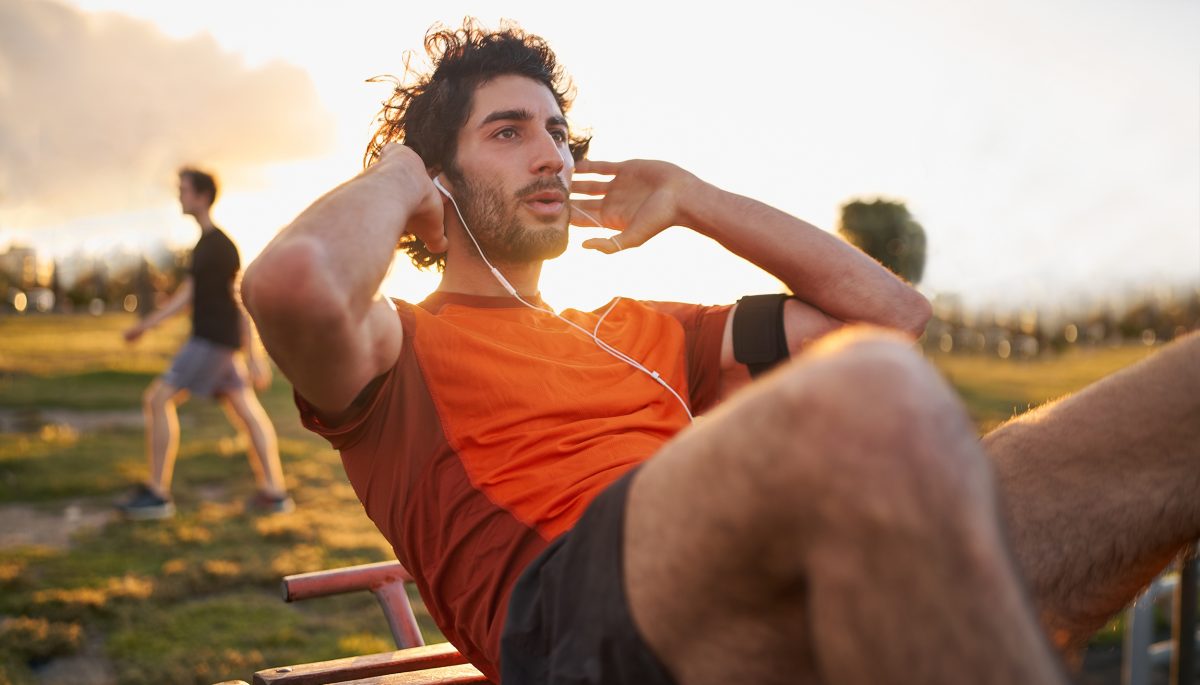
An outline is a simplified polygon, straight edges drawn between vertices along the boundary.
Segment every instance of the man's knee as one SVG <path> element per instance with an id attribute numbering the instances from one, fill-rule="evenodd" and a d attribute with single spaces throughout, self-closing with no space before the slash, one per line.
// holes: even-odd
<path id="1" fill-rule="evenodd" d="M 144 409 L 153 410 L 160 409 L 173 401 L 174 396 L 177 394 L 178 390 L 169 385 L 160 378 L 152 382 L 144 391 L 142 397 L 142 401 Z"/>
<path id="2" fill-rule="evenodd" d="M 240 389 L 228 391 L 221 396 L 222 401 L 226 403 L 227 407 L 243 421 L 249 424 L 257 421 L 259 405 L 255 397 L 248 388 L 240 388 Z"/>
<path id="3" fill-rule="evenodd" d="M 764 390 L 763 404 L 775 405 L 775 444 L 751 457 L 749 465 L 764 494 L 763 506 L 783 508 L 801 518 L 826 520 L 835 525 L 889 525 L 899 522 L 916 523 L 915 517 L 953 515 L 989 486 L 987 468 L 970 422 L 953 392 L 906 339 L 872 330 L 850 330 L 823 340 L 804 357 L 775 375 Z"/>

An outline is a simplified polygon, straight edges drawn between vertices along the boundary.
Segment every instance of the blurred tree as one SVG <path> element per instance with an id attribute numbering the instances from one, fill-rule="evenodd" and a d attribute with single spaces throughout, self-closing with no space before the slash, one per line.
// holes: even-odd
<path id="1" fill-rule="evenodd" d="M 132 291 L 136 298 L 136 311 L 139 318 L 145 319 L 155 308 L 156 295 L 160 292 L 159 287 L 168 278 L 144 254 L 140 260 L 139 266 L 133 280 Z"/>
<path id="2" fill-rule="evenodd" d="M 49 287 L 53 294 L 55 304 L 54 311 L 62 311 L 66 305 L 66 301 L 65 290 L 62 285 L 60 275 L 60 262 L 55 258 L 52 268 L 52 277 Z"/>
<path id="3" fill-rule="evenodd" d="M 912 217 L 904 203 L 878 198 L 872 201 L 852 200 L 842 206 L 838 232 L 845 239 L 865 252 L 902 278 L 915 285 L 922 277 L 925 263 L 926 239 L 922 226 Z"/>

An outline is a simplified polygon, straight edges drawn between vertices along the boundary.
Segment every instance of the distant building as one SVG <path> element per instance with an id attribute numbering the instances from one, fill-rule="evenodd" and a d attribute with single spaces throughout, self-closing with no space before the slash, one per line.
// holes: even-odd
<path id="1" fill-rule="evenodd" d="M 36 251 L 32 247 L 10 246 L 6 251 L 0 254 L 0 272 L 6 276 L 12 286 L 25 290 L 35 287 L 39 285 L 39 272 Z"/>

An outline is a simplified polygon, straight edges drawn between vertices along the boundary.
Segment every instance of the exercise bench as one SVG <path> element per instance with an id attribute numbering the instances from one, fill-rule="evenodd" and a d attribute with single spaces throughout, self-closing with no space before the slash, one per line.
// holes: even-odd
<path id="1" fill-rule="evenodd" d="M 253 685 L 322 685 L 336 683 L 348 685 L 462 685 L 489 682 L 478 669 L 467 663 L 464 657 L 449 643 L 424 645 L 404 584 L 412 581 L 411 575 L 397 560 L 286 576 L 282 582 L 283 599 L 288 602 L 365 590 L 371 591 L 379 601 L 398 649 L 394 651 L 327 661 L 264 669 L 253 674 Z M 217 685 L 247 685 L 242 681 L 227 681 Z"/>

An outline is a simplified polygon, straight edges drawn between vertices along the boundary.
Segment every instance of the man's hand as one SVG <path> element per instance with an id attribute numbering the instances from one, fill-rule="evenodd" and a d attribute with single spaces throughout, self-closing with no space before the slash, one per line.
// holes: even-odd
<path id="1" fill-rule="evenodd" d="M 126 342 L 130 344 L 134 343 L 141 338 L 147 329 L 140 323 L 138 323 L 125 330 L 123 333 L 123 337 Z"/>
<path id="2" fill-rule="evenodd" d="M 600 199 L 573 200 L 571 204 L 592 216 L 594 220 L 579 212 L 572 213 L 572 224 L 579 226 L 600 226 L 621 231 L 618 237 L 585 240 L 582 246 L 609 254 L 639 246 L 670 226 L 685 224 L 681 205 L 702 182 L 692 174 L 670 163 L 648 160 L 632 160 L 618 163 L 583 160 L 576 164 L 575 172 L 614 176 L 610 181 L 573 181 L 570 188 L 573 193 L 596 196 Z"/>
<path id="3" fill-rule="evenodd" d="M 272 379 L 272 373 L 269 364 L 262 353 L 255 351 L 248 351 L 246 355 L 248 376 L 254 389 L 260 392 L 266 390 L 270 387 Z"/>
<path id="4" fill-rule="evenodd" d="M 381 172 L 392 176 L 391 180 L 413 194 L 412 212 L 405 227 L 406 232 L 422 240 L 431 252 L 438 254 L 446 251 L 448 246 L 443 220 L 445 199 L 434 185 L 417 153 L 407 146 L 397 143 L 390 143 L 382 150 L 379 162 L 375 165 Z"/>

